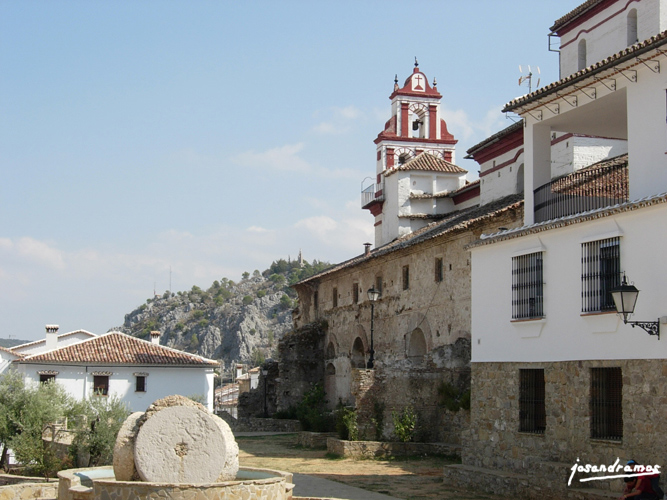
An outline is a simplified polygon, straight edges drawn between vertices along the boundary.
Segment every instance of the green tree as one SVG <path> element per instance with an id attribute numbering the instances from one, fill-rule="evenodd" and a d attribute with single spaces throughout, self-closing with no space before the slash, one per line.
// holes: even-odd
<path id="1" fill-rule="evenodd" d="M 51 443 L 44 441 L 42 437 L 49 425 L 66 416 L 71 416 L 72 402 L 62 387 L 54 382 L 44 383 L 34 387 L 26 385 L 20 374 L 9 372 L 0 379 L 0 399 L 8 403 L 0 405 L 0 426 L 3 433 L 3 448 L 12 448 L 18 461 L 29 465 L 30 473 L 51 477 L 60 469 L 62 463 Z M 13 435 L 7 436 L 6 431 L 11 431 Z"/>
<path id="2" fill-rule="evenodd" d="M 245 281 L 246 280 L 249 278 L 250 274 L 251 273 L 247 272 L 248 271 L 242 273 L 242 277 Z"/>
<path id="3" fill-rule="evenodd" d="M 261 366 L 265 361 L 265 356 L 263 352 L 259 349 L 258 348 L 254 348 L 252 353 L 253 365 L 256 366 Z"/>
<path id="4" fill-rule="evenodd" d="M 288 309 L 293 307 L 293 303 L 289 296 L 285 294 L 283 294 L 280 300 L 280 305 L 282 309 Z"/>
<path id="5" fill-rule="evenodd" d="M 76 433 L 70 448 L 70 454 L 75 458 L 81 455 L 90 454 L 89 466 L 95 466 L 110 465 L 113 461 L 113 451 L 117 435 L 123 423 L 129 414 L 127 406 L 116 396 L 104 397 L 96 397 L 78 402 L 74 405 L 75 421 L 74 429 Z"/>
<path id="6" fill-rule="evenodd" d="M 247 295 L 243 297 L 243 303 L 244 305 L 248 305 L 252 303 L 254 299 L 253 298 L 252 296 L 248 295 Z"/>
<path id="7" fill-rule="evenodd" d="M 414 433 L 417 419 L 416 414 L 411 406 L 405 407 L 402 413 L 392 412 L 392 417 L 396 436 L 397 436 L 400 441 L 404 442 L 408 442 L 412 440 Z"/>

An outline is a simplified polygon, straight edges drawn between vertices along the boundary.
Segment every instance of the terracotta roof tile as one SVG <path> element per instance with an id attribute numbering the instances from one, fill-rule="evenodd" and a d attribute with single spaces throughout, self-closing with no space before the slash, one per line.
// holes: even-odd
<path id="1" fill-rule="evenodd" d="M 19 353 L 13 352 L 11 349 L 0 346 L 0 351 L 2 351 L 10 354 L 18 358 L 24 357 L 23 356 L 23 355 Z"/>
<path id="2" fill-rule="evenodd" d="M 119 332 L 112 332 L 104 335 L 44 353 L 27 356 L 20 362 L 27 363 L 82 363 L 140 365 L 198 365 L 202 366 L 217 365 L 216 361 L 151 343 Z"/>
<path id="3" fill-rule="evenodd" d="M 95 337 L 96 335 L 92 333 L 85 330 L 80 329 L 77 330 L 61 334 L 60 333 L 57 337 L 59 340 L 78 333 L 83 333 L 88 335 L 91 337 Z M 42 339 L 18 345 L 9 349 L 11 350 L 28 347 L 29 346 L 35 346 L 41 344 L 43 344 L 47 341 L 44 339 Z"/>
<path id="4" fill-rule="evenodd" d="M 461 174 L 467 173 L 467 170 L 445 160 L 429 153 L 423 152 L 400 166 L 385 173 L 385 177 L 390 175 L 397 171 L 435 171 L 448 173 Z"/>
<path id="5" fill-rule="evenodd" d="M 605 0 L 588 0 L 571 11 L 554 22 L 554 25 L 549 29 L 553 32 L 555 32 L 563 26 L 567 24 L 575 19 L 587 11 L 599 4 Z"/>
<path id="6" fill-rule="evenodd" d="M 445 234 L 454 234 L 460 231 L 467 230 L 477 224 L 510 210 L 517 209 L 523 206 L 523 194 L 508 196 L 481 206 L 475 206 L 445 215 L 443 220 L 435 222 L 409 234 L 396 239 L 389 243 L 371 251 L 369 255 L 363 254 L 333 266 L 294 285 L 295 287 L 318 279 L 341 270 L 349 268 L 387 254 L 427 241 Z"/>
<path id="7" fill-rule="evenodd" d="M 636 64 L 638 55 L 646 53 L 663 45 L 667 44 L 667 30 L 644 41 L 633 45 L 607 58 L 584 69 L 539 89 L 531 93 L 517 98 L 506 104 L 502 110 L 504 112 L 513 111 L 525 105 L 551 95 L 555 94 L 559 91 L 581 81 L 615 67 L 626 61 L 632 65 Z"/>

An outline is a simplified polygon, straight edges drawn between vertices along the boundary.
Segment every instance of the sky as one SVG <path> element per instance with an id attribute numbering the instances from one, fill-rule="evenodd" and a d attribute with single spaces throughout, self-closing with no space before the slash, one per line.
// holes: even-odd
<path id="1" fill-rule="evenodd" d="M 538 2 L 522 0 L 413 1 L 376 0 L 300 1 L 62 1 L 0 1 L 0 338 L 41 339 L 46 324 L 59 324 L 61 332 L 83 329 L 99 334 L 122 324 L 126 315 L 156 293 L 207 287 L 224 277 L 238 281 L 244 271 L 264 270 L 277 258 L 296 258 L 301 249 L 306 260 L 343 261 L 363 252 L 363 242 L 373 242 L 373 216 L 360 208 L 361 181 L 375 172 L 375 139 L 390 116 L 390 96 L 396 74 L 401 85 L 411 73 L 416 56 L 428 80 L 437 79 L 443 117 L 457 140 L 455 163 L 469 171 L 469 180 L 477 178 L 478 164 L 464 158 L 467 149 L 513 122 L 500 112 L 506 102 L 529 91 L 517 81 L 529 64 L 543 86 L 558 79 L 558 53 L 548 51 L 549 26 L 582 2 L 569 0 Z"/>

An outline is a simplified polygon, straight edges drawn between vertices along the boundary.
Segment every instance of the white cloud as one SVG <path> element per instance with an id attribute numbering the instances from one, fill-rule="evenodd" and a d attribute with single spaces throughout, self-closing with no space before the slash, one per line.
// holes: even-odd
<path id="1" fill-rule="evenodd" d="M 472 120 L 468 115 L 466 111 L 460 109 L 456 110 L 447 108 L 442 106 L 441 113 L 447 124 L 448 130 L 456 136 L 456 138 L 466 141 L 474 140 L 478 142 L 506 127 L 509 126 L 500 110 L 503 106 L 492 106 L 481 120 Z"/>
<path id="2" fill-rule="evenodd" d="M 268 168 L 280 171 L 297 172 L 308 172 L 312 170 L 312 166 L 298 155 L 304 148 L 304 143 L 297 143 L 295 144 L 290 144 L 275 148 L 262 152 L 249 151 L 241 153 L 232 158 L 233 162 L 242 166 L 254 168 Z"/>
<path id="3" fill-rule="evenodd" d="M 61 270 L 65 268 L 62 252 L 46 243 L 27 237 L 22 237 L 9 247 L 14 250 L 17 256 L 31 263 L 47 267 L 58 270 Z"/>
<path id="4" fill-rule="evenodd" d="M 352 130 L 355 121 L 365 118 L 364 113 L 356 107 L 351 105 L 344 107 L 333 107 L 329 108 L 325 111 L 319 111 L 315 113 L 315 117 L 321 114 L 327 114 L 326 119 L 313 127 L 313 130 L 317 133 L 325 135 L 333 135 L 344 134 Z"/>
<path id="5" fill-rule="evenodd" d="M 262 227 L 256 226 L 251 226 L 246 229 L 247 232 L 256 233 L 265 233 L 269 232 L 269 230 Z"/>

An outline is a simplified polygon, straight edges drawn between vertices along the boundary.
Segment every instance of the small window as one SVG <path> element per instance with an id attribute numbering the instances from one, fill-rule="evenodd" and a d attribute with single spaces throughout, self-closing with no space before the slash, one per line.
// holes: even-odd
<path id="1" fill-rule="evenodd" d="M 403 290 L 408 290 L 410 286 L 410 284 L 409 265 L 405 265 L 402 269 L 402 284 Z"/>
<path id="2" fill-rule="evenodd" d="M 537 252 L 512 258 L 512 319 L 525 319 L 540 318 L 544 316 L 543 303 L 543 252 Z"/>
<path id="3" fill-rule="evenodd" d="M 44 384 L 49 382 L 54 381 L 55 383 L 56 375 L 54 374 L 40 374 L 40 383 Z"/>
<path id="4" fill-rule="evenodd" d="M 353 304 L 355 304 L 359 302 L 359 288 L 358 283 L 354 283 L 352 286 L 352 296 Z"/>
<path id="5" fill-rule="evenodd" d="M 375 286 L 376 290 L 382 293 L 382 291 L 383 281 L 381 276 L 376 276 L 375 282 Z"/>
<path id="6" fill-rule="evenodd" d="M 519 419 L 519 432 L 544 433 L 546 426 L 545 395 L 544 369 L 520 369 Z"/>
<path id="7" fill-rule="evenodd" d="M 582 284 L 582 312 L 594 312 L 615 311 L 615 305 L 610 290 L 619 286 L 621 281 L 620 258 L 620 237 L 615 237 L 582 244 L 582 270 L 581 274 Z"/>
<path id="8" fill-rule="evenodd" d="M 332 297 L 332 303 L 334 308 L 337 307 L 338 307 L 338 292 L 336 287 L 333 288 Z"/>
<path id="9" fill-rule="evenodd" d="M 315 291 L 313 295 L 313 302 L 314 310 L 316 311 L 318 310 L 319 302 L 318 291 Z"/>
<path id="10" fill-rule="evenodd" d="M 93 391 L 95 395 L 102 395 L 107 396 L 109 388 L 109 376 L 105 375 L 95 375 L 94 380 Z"/>
<path id="11" fill-rule="evenodd" d="M 442 282 L 443 280 L 443 259 L 441 258 L 436 258 L 435 261 L 435 282 Z"/>
<path id="12" fill-rule="evenodd" d="M 135 391 L 136 392 L 146 392 L 146 376 L 140 375 L 141 376 L 136 376 Z"/>
<path id="13" fill-rule="evenodd" d="M 622 372 L 620 366 L 610 368 L 591 368 L 590 413 L 591 438 L 598 439 L 621 440 L 623 436 L 622 397 Z"/>

